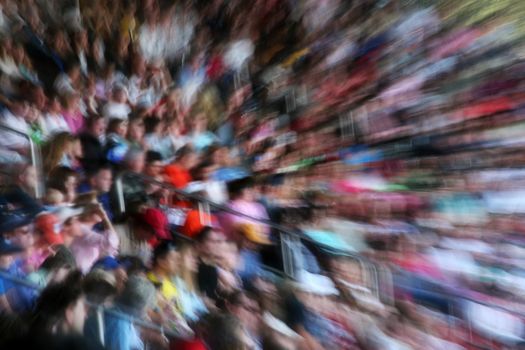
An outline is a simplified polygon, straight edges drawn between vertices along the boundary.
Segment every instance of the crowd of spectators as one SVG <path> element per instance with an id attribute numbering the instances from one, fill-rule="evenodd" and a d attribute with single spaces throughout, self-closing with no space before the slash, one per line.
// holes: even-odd
<path id="1" fill-rule="evenodd" d="M 0 8 L 0 348 L 141 350 L 146 349 L 307 349 L 513 349 L 525 346 L 524 205 L 522 139 L 524 4 L 520 1 L 437 1 L 433 4 L 398 0 L 288 0 L 221 1 L 115 0 L 2 0 Z"/>

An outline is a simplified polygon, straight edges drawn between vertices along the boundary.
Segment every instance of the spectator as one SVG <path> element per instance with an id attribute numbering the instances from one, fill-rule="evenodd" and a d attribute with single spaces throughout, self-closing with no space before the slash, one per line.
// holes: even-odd
<path id="1" fill-rule="evenodd" d="M 256 231 L 256 227 L 254 225 L 247 223 L 242 223 L 235 226 L 236 234 L 239 244 L 240 265 L 241 267 L 238 271 L 241 278 L 245 281 L 249 281 L 261 275 L 262 271 L 262 261 L 259 250 L 262 245 L 268 245 L 272 243 L 264 234 Z"/>
<path id="2" fill-rule="evenodd" d="M 114 307 L 108 310 L 105 314 L 105 330 L 106 348 L 112 350 L 144 350 L 144 344 L 140 337 L 139 332 L 134 325 L 132 319 L 128 317 L 118 315 L 124 313 L 140 319 L 146 316 L 147 310 L 153 306 L 155 298 L 155 290 L 153 285 L 147 279 L 137 276 L 130 276 L 123 291 L 116 301 Z"/>
<path id="3" fill-rule="evenodd" d="M 82 183 L 79 187 L 78 193 L 85 193 L 94 191 L 97 197 L 97 201 L 103 206 L 104 210 L 110 221 L 114 218 L 109 192 L 111 188 L 113 181 L 113 177 L 112 172 L 110 166 L 105 165 L 86 173 L 86 182 Z"/>
<path id="4" fill-rule="evenodd" d="M 106 163 L 106 159 L 104 149 L 104 137 L 106 129 L 106 122 L 102 116 L 94 115 L 87 118 L 85 132 L 79 135 L 82 145 L 83 154 L 82 163 L 84 170 L 88 171 L 98 168 Z"/>
<path id="5" fill-rule="evenodd" d="M 76 92 L 68 92 L 63 95 L 62 99 L 62 103 L 63 107 L 62 114 L 72 134 L 77 135 L 84 129 L 85 125 L 85 119 L 81 112 L 80 107 L 80 95 Z"/>
<path id="6" fill-rule="evenodd" d="M 117 165 L 121 163 L 129 148 L 129 144 L 126 137 L 128 130 L 128 121 L 123 119 L 111 119 L 108 124 L 105 150 L 107 159 L 113 164 Z"/>
<path id="7" fill-rule="evenodd" d="M 77 91 L 78 86 L 80 82 L 81 76 L 80 66 L 75 63 L 71 63 L 67 68 L 65 72 L 58 75 L 54 83 L 54 88 L 56 93 L 61 96 L 65 96 L 73 94 Z"/>
<path id="8" fill-rule="evenodd" d="M 65 203 L 73 204 L 76 200 L 77 194 L 76 190 L 78 186 L 78 176 L 76 172 L 70 168 L 63 166 L 59 166 L 51 171 L 48 177 L 49 178 L 47 184 L 48 188 L 59 190 L 65 197 Z"/>
<path id="9" fill-rule="evenodd" d="M 119 242 L 118 237 L 112 225 L 103 208 L 99 203 L 93 205 L 89 205 L 79 217 L 81 229 L 81 234 L 75 237 L 69 246 L 76 260 L 77 265 L 82 272 L 86 273 L 100 257 L 107 256 L 116 256 Z M 102 224 L 103 228 L 102 232 L 95 232 L 94 227 L 98 224 Z"/>
<path id="10" fill-rule="evenodd" d="M 79 138 L 70 134 L 69 132 L 61 132 L 56 134 L 45 143 L 43 150 L 43 165 L 45 173 L 48 175 L 57 167 L 66 167 L 74 169 L 78 168 L 81 164 L 79 162 L 83 152 Z"/>
<path id="11" fill-rule="evenodd" d="M 112 90 L 110 99 L 104 106 L 102 110 L 102 114 L 107 120 L 114 119 L 120 119 L 127 120 L 131 110 L 127 102 L 127 92 L 124 86 L 119 85 L 115 85 Z"/>
<path id="12" fill-rule="evenodd" d="M 269 228 L 265 225 L 250 218 L 265 220 L 269 220 L 266 210 L 262 205 L 256 202 L 256 195 L 251 178 L 245 178 L 228 183 L 228 187 L 230 200 L 227 206 L 231 209 L 249 217 L 225 213 L 221 217 L 221 223 L 225 233 L 234 240 L 235 226 L 241 223 L 249 223 L 253 225 L 255 230 L 268 238 L 269 234 Z"/>
<path id="13" fill-rule="evenodd" d="M 43 121 L 44 136 L 45 134 L 47 141 L 51 138 L 56 134 L 62 132 L 66 132 L 70 133 L 71 131 L 61 112 L 61 106 L 60 99 L 58 96 L 54 96 L 49 100 L 49 104 Z"/>
<path id="14" fill-rule="evenodd" d="M 29 134 L 29 127 L 25 119 L 29 111 L 29 106 L 22 96 L 18 96 L 12 100 L 7 108 L 3 111 L 0 124 L 12 129 L 19 131 L 25 134 Z M 7 163 L 11 163 L 20 156 L 29 156 L 29 143 L 26 138 L 16 133 L 2 129 L 0 132 L 0 147 L 7 149 L 4 156 Z"/>
<path id="15" fill-rule="evenodd" d="M 199 259 L 197 279 L 199 288 L 201 292 L 208 299 L 205 299 L 206 304 L 209 308 L 213 308 L 213 303 L 219 298 L 218 279 L 218 270 L 217 265 L 218 255 L 221 247 L 224 243 L 224 238 L 222 233 L 211 227 L 204 227 L 195 238 L 199 255 Z"/>
<path id="16" fill-rule="evenodd" d="M 186 187 L 191 180 L 191 176 L 190 171 L 196 164 L 198 156 L 194 152 L 189 146 L 185 146 L 178 150 L 176 157 L 176 162 L 165 167 L 165 174 L 169 182 L 176 187 L 180 189 Z"/>

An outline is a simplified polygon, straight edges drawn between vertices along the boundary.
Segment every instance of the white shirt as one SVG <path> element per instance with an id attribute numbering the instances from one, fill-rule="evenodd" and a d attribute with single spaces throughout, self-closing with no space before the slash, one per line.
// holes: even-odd
<path id="1" fill-rule="evenodd" d="M 27 148 L 29 147 L 29 140 L 25 137 L 14 132 L 4 129 L 0 129 L 0 147 L 12 149 Z M 2 117 L 0 121 L 0 125 L 3 125 L 12 129 L 14 129 L 29 135 L 30 129 L 24 118 L 18 117 L 12 114 L 9 110 L 5 110 Z"/>
<path id="2" fill-rule="evenodd" d="M 57 133 L 62 132 L 70 132 L 69 126 L 61 114 L 54 115 L 49 113 L 47 113 L 43 119 L 43 124 L 42 122 L 43 129 L 46 139 Z"/>
<path id="3" fill-rule="evenodd" d="M 127 120 L 128 116 L 131 111 L 130 107 L 127 104 L 110 101 L 103 107 L 103 113 L 102 111 L 103 116 L 109 119 L 120 119 Z"/>

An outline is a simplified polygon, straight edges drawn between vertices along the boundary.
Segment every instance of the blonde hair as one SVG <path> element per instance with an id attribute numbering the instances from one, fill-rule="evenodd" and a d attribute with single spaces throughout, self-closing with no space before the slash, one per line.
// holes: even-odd
<path id="1" fill-rule="evenodd" d="M 60 132 L 53 136 L 44 146 L 42 150 L 43 156 L 43 166 L 45 174 L 48 175 L 55 168 L 60 165 L 60 161 L 69 149 L 69 147 L 78 139 L 68 132 Z"/>
<path id="2" fill-rule="evenodd" d="M 44 203 L 50 205 L 58 205 L 63 203 L 65 197 L 63 193 L 56 189 L 49 188 L 51 189 L 48 189 L 44 198 Z"/>

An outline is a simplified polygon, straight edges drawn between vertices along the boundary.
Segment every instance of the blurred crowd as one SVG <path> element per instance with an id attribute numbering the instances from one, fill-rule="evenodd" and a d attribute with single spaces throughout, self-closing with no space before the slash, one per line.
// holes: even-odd
<path id="1" fill-rule="evenodd" d="M 517 0 L 414 1 L 406 0 L 178 0 L 0 0 L 0 348 L 141 350 L 146 349 L 291 349 L 517 349 L 525 347 L 525 189 L 523 142 L 525 2 Z"/>

